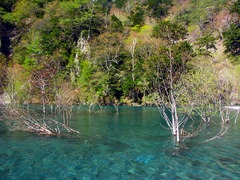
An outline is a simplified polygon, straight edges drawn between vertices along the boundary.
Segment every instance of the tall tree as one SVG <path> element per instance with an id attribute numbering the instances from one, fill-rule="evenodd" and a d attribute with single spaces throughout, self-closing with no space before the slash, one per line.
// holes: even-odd
<path id="1" fill-rule="evenodd" d="M 159 110 L 162 116 L 165 120 L 173 135 L 176 136 L 176 140 L 179 144 L 180 140 L 180 130 L 181 126 L 185 123 L 186 119 L 179 120 L 179 114 L 177 108 L 178 104 L 177 100 L 177 96 L 175 88 L 176 83 L 180 78 L 183 73 L 186 72 L 187 66 L 187 62 L 192 59 L 190 55 L 192 50 L 190 44 L 186 41 L 184 39 L 188 31 L 183 27 L 175 23 L 172 23 L 168 21 L 162 21 L 154 27 L 153 32 L 153 36 L 161 39 L 163 45 L 159 46 L 160 54 L 159 59 L 162 63 L 160 68 L 162 73 L 158 92 L 160 97 L 158 100 L 160 106 Z M 171 117 L 168 117 L 168 112 L 171 112 Z"/>

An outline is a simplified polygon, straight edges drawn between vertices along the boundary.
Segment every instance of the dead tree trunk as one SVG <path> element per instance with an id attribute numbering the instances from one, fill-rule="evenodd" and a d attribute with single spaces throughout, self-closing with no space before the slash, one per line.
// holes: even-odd
<path id="1" fill-rule="evenodd" d="M 132 62 L 132 79 L 134 83 L 135 80 L 135 50 L 137 42 L 137 41 L 136 37 L 132 42 L 131 50 Z"/>

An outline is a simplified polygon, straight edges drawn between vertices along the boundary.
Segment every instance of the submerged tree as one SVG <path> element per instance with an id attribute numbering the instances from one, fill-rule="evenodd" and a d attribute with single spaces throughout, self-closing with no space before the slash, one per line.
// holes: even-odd
<path id="1" fill-rule="evenodd" d="M 162 21 L 153 30 L 153 36 L 157 37 L 162 41 L 159 50 L 159 54 L 157 57 L 161 63 L 159 63 L 160 75 L 158 95 L 155 94 L 155 98 L 160 112 L 178 143 L 182 140 L 180 138 L 196 136 L 203 126 L 201 122 L 209 124 L 212 118 L 217 115 L 221 117 L 221 121 L 222 127 L 218 135 L 223 135 L 227 129 L 225 123 L 229 122 L 229 113 L 224 109 L 224 105 L 229 103 L 229 97 L 232 91 L 231 84 L 228 79 L 228 77 L 217 76 L 216 68 L 209 69 L 211 63 L 207 61 L 208 65 L 204 65 L 196 66 L 201 63 L 196 61 L 190 63 L 193 59 L 193 52 L 190 44 L 186 41 L 184 39 L 186 35 L 186 30 L 180 25 L 166 21 Z M 199 42 L 199 45 L 203 52 L 208 52 L 199 55 L 210 55 L 209 49 L 214 48 L 214 38 L 207 38 L 203 37 Z M 197 128 L 191 128 L 189 133 L 186 130 L 186 125 L 189 119 L 196 123 L 195 116 L 200 117 Z M 194 58 L 199 61 L 201 59 Z M 167 116 L 170 112 L 171 116 Z"/>
<path id="2" fill-rule="evenodd" d="M 158 105 L 160 105 L 159 110 L 162 116 L 165 120 L 173 135 L 176 136 L 176 141 L 180 143 L 180 127 L 185 123 L 185 119 L 179 120 L 179 114 L 177 108 L 178 104 L 177 103 L 177 96 L 176 91 L 174 86 L 181 76 L 187 69 L 187 63 L 191 58 L 190 54 L 192 50 L 190 44 L 186 41 L 184 39 L 188 31 L 183 27 L 175 23 L 172 23 L 168 21 L 163 21 L 154 27 L 153 32 L 153 36 L 161 39 L 164 46 L 161 45 L 159 48 L 160 54 L 158 58 L 162 63 L 160 68 L 162 73 L 158 92 L 159 94 Z M 171 117 L 169 119 L 168 115 L 169 111 L 171 113 Z"/>
<path id="3" fill-rule="evenodd" d="M 196 124 L 189 129 L 192 136 L 196 135 L 206 127 L 217 121 L 221 125 L 218 133 L 214 136 L 206 141 L 212 140 L 221 136 L 225 134 L 229 127 L 230 120 L 235 118 L 235 124 L 238 117 L 238 112 L 234 113 L 230 113 L 228 106 L 232 100 L 232 93 L 236 91 L 234 74 L 229 72 L 235 70 L 231 69 L 223 68 L 217 71 L 212 62 L 199 62 L 199 64 L 194 66 L 194 68 L 187 74 L 183 75 L 182 79 L 177 83 L 177 90 L 179 95 L 178 100 L 180 106 L 183 110 L 183 112 L 188 112 L 188 115 L 191 119 L 192 124 Z M 203 61 L 203 59 L 197 59 Z"/>

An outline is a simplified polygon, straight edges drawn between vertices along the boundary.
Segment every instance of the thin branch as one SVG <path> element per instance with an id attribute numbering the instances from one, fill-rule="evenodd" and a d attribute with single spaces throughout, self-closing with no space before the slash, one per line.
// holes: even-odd
<path id="1" fill-rule="evenodd" d="M 226 128 L 223 124 L 222 127 L 220 131 L 213 137 L 209 139 L 202 142 L 200 143 L 205 143 L 213 140 L 221 138 L 227 131 L 229 128 L 229 126 L 227 126 Z M 223 128 L 225 127 L 225 129 Z"/>

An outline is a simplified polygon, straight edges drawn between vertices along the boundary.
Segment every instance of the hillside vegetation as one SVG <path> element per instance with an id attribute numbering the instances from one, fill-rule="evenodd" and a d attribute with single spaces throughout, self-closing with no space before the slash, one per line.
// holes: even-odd
<path id="1" fill-rule="evenodd" d="M 122 0 L 33 0 L 1 0 L 0 5 L 0 84 L 1 101 L 10 103 L 14 105 L 24 103 L 62 104 L 69 105 L 77 103 L 82 104 L 117 105 L 121 104 L 132 105 L 154 105 L 158 101 L 166 101 L 161 96 L 173 90 L 179 101 L 179 105 L 193 104 L 198 100 L 199 104 L 213 102 L 220 97 L 223 104 L 238 104 L 240 100 L 240 58 L 239 1 L 225 0 L 212 1 L 208 0 Z"/>

